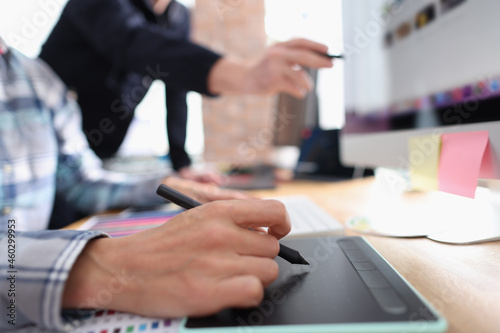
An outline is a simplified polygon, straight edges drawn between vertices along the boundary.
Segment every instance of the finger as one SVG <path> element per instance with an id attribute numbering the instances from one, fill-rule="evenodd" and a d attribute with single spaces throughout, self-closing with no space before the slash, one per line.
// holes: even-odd
<path id="1" fill-rule="evenodd" d="M 326 45 L 302 38 L 296 38 L 279 44 L 281 45 L 290 48 L 298 48 L 307 49 L 312 51 L 321 53 L 325 53 L 328 51 L 328 47 Z"/>
<path id="2" fill-rule="evenodd" d="M 210 192 L 209 190 L 207 193 L 207 198 L 209 201 L 222 200 L 244 200 L 251 199 L 251 197 L 244 193 L 240 191 L 224 189 L 218 188 L 212 188 Z"/>
<path id="3" fill-rule="evenodd" d="M 215 223 L 210 224 L 206 223 L 203 225 L 204 229 L 204 236 L 197 245 L 208 250 L 224 251 L 228 253 L 272 259 L 276 257 L 280 250 L 280 246 L 276 236 L 271 235 L 259 228 L 261 232 L 242 227 L 236 224 L 229 218 L 220 215 Z M 205 209 L 205 206 L 193 209 L 188 214 Z"/>
<path id="4" fill-rule="evenodd" d="M 284 70 L 284 74 L 286 78 L 287 79 L 302 92 L 304 96 L 309 91 L 313 88 L 313 83 L 309 76 L 302 70 L 293 70 L 292 68 L 288 67 Z"/>
<path id="5" fill-rule="evenodd" d="M 227 216 L 238 225 L 245 228 L 262 227 L 268 227 L 268 233 L 279 239 L 289 233 L 291 229 L 290 219 L 283 203 L 276 200 L 238 200 L 234 201 L 228 201 L 220 202 L 220 209 L 224 211 L 226 216 Z"/>
<path id="6" fill-rule="evenodd" d="M 214 297 L 213 301 L 215 307 L 219 310 L 230 307 L 255 307 L 262 301 L 264 294 L 263 286 L 259 279 L 252 275 L 245 275 L 243 276 L 237 276 L 226 279 L 220 281 L 215 288 L 217 297 Z"/>
<path id="7" fill-rule="evenodd" d="M 245 199 L 247 198 L 240 195 L 235 194 L 237 193 L 232 193 L 226 190 L 223 190 L 217 186 L 213 184 L 209 184 L 205 183 L 205 184 L 195 182 L 191 189 L 195 190 L 191 193 L 192 198 L 202 203 L 208 203 L 212 201 L 219 200 Z"/>
<path id="8" fill-rule="evenodd" d="M 298 64 L 301 66 L 313 68 L 321 68 L 325 67 L 328 68 L 333 66 L 332 60 L 316 52 L 312 52 L 307 50 L 297 49 L 291 49 L 283 53 L 283 55 L 289 64 Z"/>
<path id="9" fill-rule="evenodd" d="M 305 97 L 307 93 L 308 88 L 307 83 L 300 87 L 295 81 L 303 82 L 303 77 L 300 77 L 300 74 L 294 73 L 299 71 L 294 71 L 290 66 L 282 62 L 276 75 L 277 78 L 274 84 L 273 88 L 273 92 L 279 92 L 288 94 L 296 98 L 300 99 Z"/>
<path id="10" fill-rule="evenodd" d="M 272 89 L 269 89 L 265 91 L 268 93 L 282 93 L 290 95 L 298 99 L 300 99 L 304 98 L 307 92 L 304 90 L 299 89 L 292 81 L 293 80 L 288 79 L 286 75 L 282 74 L 277 81 L 273 84 Z"/>
<path id="11" fill-rule="evenodd" d="M 218 257 L 217 260 L 212 262 L 211 265 L 210 270 L 217 272 L 221 279 L 225 279 L 236 276 L 249 275 L 254 275 L 259 279 L 262 285 L 266 286 L 273 282 L 277 278 L 279 270 L 277 263 L 273 260 L 269 258 L 265 258 L 243 255 L 244 256 L 224 257 Z"/>
<path id="12" fill-rule="evenodd" d="M 267 234 L 267 229 L 259 227 L 253 227 L 252 229 L 257 232 L 263 234 Z"/>
<path id="13" fill-rule="evenodd" d="M 191 197 L 195 200 L 205 202 L 202 193 L 204 189 L 207 185 L 201 184 L 195 181 L 190 179 L 182 178 L 175 176 L 170 176 L 163 179 L 163 184 L 164 184 L 186 195 Z"/>
<path id="14" fill-rule="evenodd" d="M 223 179 L 222 175 L 214 173 L 208 173 L 204 174 L 200 174 L 198 177 L 199 182 L 212 183 L 216 185 L 221 185 L 223 181 Z"/>
<path id="15" fill-rule="evenodd" d="M 238 228 L 236 237 L 238 242 L 233 247 L 236 252 L 241 255 L 247 255 L 261 257 L 274 258 L 278 255 L 280 248 L 278 241 L 275 236 L 270 235 L 267 233 L 263 233 L 248 229 Z"/>

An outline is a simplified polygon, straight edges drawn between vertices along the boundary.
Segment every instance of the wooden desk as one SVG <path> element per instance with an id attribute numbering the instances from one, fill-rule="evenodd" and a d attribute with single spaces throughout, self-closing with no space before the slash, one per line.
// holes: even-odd
<path id="1" fill-rule="evenodd" d="M 441 313 L 445 316 L 449 323 L 449 332 L 500 332 L 500 242 L 475 245 L 451 245 L 435 242 L 425 238 L 397 238 L 366 236 L 366 238 L 381 255 Z M 351 216 L 360 212 L 379 194 L 374 188 L 374 179 L 359 180 L 333 183 L 298 181 L 282 184 L 274 191 L 253 191 L 256 195 L 264 197 L 283 195 L 305 194 L 342 223 Z M 426 194 L 407 194 L 409 201 L 422 199 Z M 352 232 L 347 232 L 348 235 L 357 235 Z"/>
<path id="2" fill-rule="evenodd" d="M 500 332 L 500 241 L 485 244 L 462 246 L 442 244 L 423 238 L 395 238 L 366 236 L 366 238 L 398 272 L 412 284 L 449 322 L 449 332 Z M 373 178 L 359 180 L 333 183 L 298 181 L 281 184 L 276 190 L 252 191 L 255 195 L 263 197 L 298 194 L 305 194 L 342 223 L 351 216 L 361 212 L 373 200 L 381 196 L 374 186 Z M 409 202 L 425 199 L 425 194 L 408 194 L 407 198 Z M 356 235 L 352 232 L 346 233 L 350 235 Z"/>

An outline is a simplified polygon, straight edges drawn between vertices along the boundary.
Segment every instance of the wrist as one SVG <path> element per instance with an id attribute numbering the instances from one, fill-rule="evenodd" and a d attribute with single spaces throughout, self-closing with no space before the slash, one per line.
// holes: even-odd
<path id="1" fill-rule="evenodd" d="M 250 75 L 251 67 L 241 61 L 224 57 L 215 63 L 209 74 L 208 81 L 208 89 L 210 93 L 217 94 L 246 93 L 252 92 L 250 83 L 248 79 Z"/>
<path id="2" fill-rule="evenodd" d="M 101 308 L 96 300 L 96 298 L 100 291 L 105 290 L 107 282 L 112 276 L 110 268 L 103 265 L 103 261 L 109 250 L 109 242 L 113 240 L 109 238 L 97 238 L 89 241 L 75 262 L 70 272 L 64 288 L 62 303 L 62 308 L 77 308 L 81 309 L 86 308 Z"/>

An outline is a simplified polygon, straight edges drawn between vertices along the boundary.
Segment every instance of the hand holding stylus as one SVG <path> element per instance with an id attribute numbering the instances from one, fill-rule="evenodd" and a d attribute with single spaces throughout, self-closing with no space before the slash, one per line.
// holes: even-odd
<path id="1" fill-rule="evenodd" d="M 89 308 L 100 307 L 154 317 L 175 317 L 208 315 L 230 307 L 248 307 L 257 306 L 263 298 L 264 288 L 278 277 L 278 266 L 274 259 L 280 251 L 278 239 L 287 234 L 291 229 L 289 217 L 283 204 L 273 200 L 222 200 L 208 203 L 181 213 L 162 225 L 133 235 L 115 238 L 99 238 L 89 242 L 73 267 L 65 290 L 78 290 L 78 293 L 64 293 L 63 308 Z M 101 293 L 111 288 L 118 291 L 104 304 L 86 303 L 92 300 L 96 300 Z M 268 234 L 248 230 L 267 226 Z"/>
<path id="2" fill-rule="evenodd" d="M 167 186 L 162 184 L 157 188 L 157 194 L 169 201 L 180 206 L 186 210 L 197 207 L 202 205 L 201 203 Z M 309 263 L 301 256 L 299 252 L 284 245 L 280 244 L 280 250 L 278 255 L 289 262 L 293 264 L 309 265 Z"/>

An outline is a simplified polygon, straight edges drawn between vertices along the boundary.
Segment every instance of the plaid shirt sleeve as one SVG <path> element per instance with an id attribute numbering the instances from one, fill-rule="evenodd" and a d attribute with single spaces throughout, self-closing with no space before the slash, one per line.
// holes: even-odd
<path id="1" fill-rule="evenodd" d="M 59 148 L 57 174 L 57 192 L 61 193 L 82 212 L 93 213 L 116 207 L 121 207 L 133 205 L 145 205 L 158 204 L 166 202 L 155 194 L 156 188 L 167 174 L 163 172 L 155 175 L 147 174 L 142 175 L 113 172 L 103 169 L 101 161 L 88 146 L 87 140 L 81 129 L 81 116 L 75 101 L 64 99 L 54 116 L 54 120 Z"/>
<path id="2" fill-rule="evenodd" d="M 107 209 L 119 207 L 162 204 L 166 201 L 157 196 L 155 192 L 162 179 L 168 175 L 167 170 L 155 173 L 131 174 L 110 171 L 103 169 L 102 162 L 90 148 L 82 129 L 81 112 L 75 100 L 68 97 L 68 90 L 62 82 L 46 64 L 38 60 L 25 59 L 19 54 L 20 61 L 25 65 L 28 75 L 32 75 L 36 96 L 51 113 L 53 130 L 57 141 L 58 157 L 56 175 L 57 186 L 56 191 L 62 194 L 82 212 L 89 214 L 103 211 Z M 102 134 L 112 136 L 112 132 Z M 105 114 L 102 121 L 106 119 Z"/>
<path id="3" fill-rule="evenodd" d="M 63 87 L 59 96 L 63 96 L 54 107 L 53 122 L 57 139 L 58 152 L 57 183 L 56 190 L 61 193 L 82 212 L 93 213 L 116 207 L 121 207 L 133 205 L 147 205 L 163 203 L 165 202 L 155 194 L 156 187 L 167 174 L 163 172 L 155 174 L 130 174 L 115 172 L 103 169 L 101 161 L 90 148 L 81 127 L 81 116 L 79 108 L 75 101 L 66 97 L 66 91 Z M 62 83 L 57 79 L 52 86 L 52 91 Z M 107 119 L 103 115 L 103 120 Z M 111 133 L 102 135 L 111 135 Z"/>
<path id="4" fill-rule="evenodd" d="M 3 229 L 0 233 L 0 246 L 2 254 L 14 254 L 10 258 L 6 255 L 1 255 L 0 269 L 0 307 L 2 311 L 2 320 L 0 320 L 0 331 L 5 332 L 14 331 L 36 325 L 35 331 L 49 330 L 58 331 L 69 331 L 79 324 L 77 319 L 72 320 L 62 316 L 61 309 L 62 296 L 66 279 L 74 262 L 89 240 L 104 235 L 98 232 L 65 230 L 57 231 L 44 231 L 7 233 Z M 15 222 L 11 222 L 10 227 L 15 226 Z M 16 237 L 8 237 L 9 234 Z"/>
<path id="5" fill-rule="evenodd" d="M 47 66 L 41 62 L 24 57 L 17 52 L 4 50 L 0 57 L 0 309 L 0 331 L 4 332 L 30 326 L 35 333 L 47 330 L 68 331 L 79 323 L 61 311 L 61 303 L 64 286 L 72 266 L 87 242 L 92 238 L 106 236 L 98 232 L 82 231 L 46 231 L 56 190 L 63 194 L 74 204 L 90 213 L 111 207 L 145 203 L 165 202 L 155 195 L 155 188 L 165 175 L 149 175 L 133 176 L 109 172 L 102 169 L 100 161 L 90 149 L 82 132 L 79 111 L 75 103 L 66 97 L 66 88 Z M 15 318 L 14 325 L 9 322 L 11 312 Z"/>

